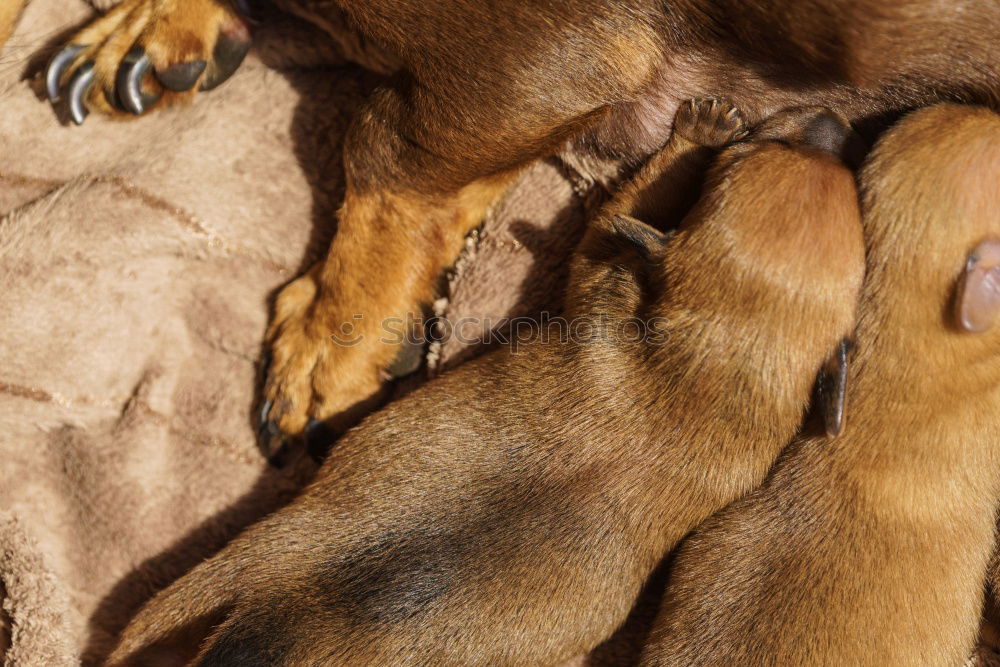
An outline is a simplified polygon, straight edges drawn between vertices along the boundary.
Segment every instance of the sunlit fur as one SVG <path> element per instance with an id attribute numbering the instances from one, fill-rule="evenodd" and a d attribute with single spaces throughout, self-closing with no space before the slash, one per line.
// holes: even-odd
<path id="1" fill-rule="evenodd" d="M 802 439 L 785 452 L 764 486 L 699 527 L 676 557 L 660 616 L 644 653 L 644 665 L 737 664 L 800 665 L 961 665 L 969 658 L 976 640 L 1000 491 L 1000 326 L 979 335 L 959 330 L 952 303 L 970 252 L 982 241 L 1000 236 L 1000 117 L 985 109 L 941 106 L 910 115 L 881 139 L 861 171 L 862 208 L 868 251 L 868 268 L 850 382 L 847 429 L 838 440 Z"/>
<path id="2" fill-rule="evenodd" d="M 709 515 L 756 486 L 800 424 L 818 368 L 855 324 L 855 309 L 865 264 L 854 177 L 833 155 L 810 147 L 768 141 L 739 144 L 724 152 L 710 175 L 704 196 L 669 238 L 631 216 L 644 189 L 691 154 L 697 132 L 681 123 L 674 139 L 593 223 L 572 263 L 566 316 L 595 327 L 602 317 L 610 329 L 593 340 L 539 341 L 516 350 L 502 349 L 461 367 L 368 419 L 340 440 L 314 482 L 295 503 L 253 527 L 216 556 L 151 600 L 125 631 L 111 664 L 190 658 L 204 634 L 199 664 L 425 664 L 500 665 L 555 664 L 590 650 L 621 625 L 651 570 L 683 536 Z M 632 318 L 650 322 L 651 336 L 641 342 L 613 335 L 615 326 Z M 725 140 L 738 125 L 718 119 L 724 108 L 706 116 Z M 698 186 L 680 178 L 678 188 Z"/>

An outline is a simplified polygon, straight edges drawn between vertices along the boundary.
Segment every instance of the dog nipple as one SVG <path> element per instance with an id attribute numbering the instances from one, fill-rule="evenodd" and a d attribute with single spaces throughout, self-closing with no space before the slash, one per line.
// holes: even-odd
<path id="1" fill-rule="evenodd" d="M 803 140 L 805 144 L 838 156 L 848 167 L 855 169 L 859 167 L 864 157 L 866 150 L 864 140 L 847 124 L 832 112 L 818 114 L 810 120 L 803 132 Z"/>
<path id="2" fill-rule="evenodd" d="M 959 282 L 956 300 L 956 312 L 958 324 L 962 330 L 972 333 L 983 333 L 992 328 L 1000 312 L 1000 237 L 981 242 L 970 255 L 963 275 Z"/>

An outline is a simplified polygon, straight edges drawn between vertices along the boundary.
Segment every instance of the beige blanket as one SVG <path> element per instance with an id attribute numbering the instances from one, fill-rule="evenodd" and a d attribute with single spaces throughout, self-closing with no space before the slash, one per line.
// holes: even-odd
<path id="1" fill-rule="evenodd" d="M 93 11 L 83 0 L 34 0 L 0 58 L 0 580 L 0 652 L 9 664 L 54 666 L 98 662 L 135 609 L 151 594 L 218 549 L 241 528 L 285 501 L 306 480 L 312 464 L 300 456 L 280 470 L 268 465 L 256 448 L 252 413 L 263 334 L 273 293 L 325 249 L 341 190 L 340 141 L 365 83 L 358 69 L 323 66 L 329 55 L 297 48 L 292 62 L 277 48 L 303 28 L 290 24 L 270 27 L 257 37 L 263 47 L 227 84 L 190 106 L 123 123 L 93 116 L 80 128 L 62 125 L 31 79 L 52 45 Z M 536 165 L 490 218 L 451 276 L 450 300 L 436 306 L 454 316 L 529 314 L 558 304 L 565 257 L 579 236 L 589 182 L 556 161 Z M 426 375 L 469 353 L 453 341 L 431 351 Z"/>

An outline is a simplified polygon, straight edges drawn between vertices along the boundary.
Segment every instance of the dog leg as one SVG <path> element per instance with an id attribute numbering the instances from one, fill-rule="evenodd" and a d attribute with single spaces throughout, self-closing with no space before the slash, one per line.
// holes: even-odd
<path id="1" fill-rule="evenodd" d="M 345 142 L 346 195 L 339 214 L 337 231 L 325 260 L 285 288 L 277 297 L 274 319 L 267 336 L 272 354 L 264 391 L 262 430 L 271 440 L 300 435 L 316 419 L 338 432 L 378 400 L 390 366 L 404 342 L 386 334 L 389 324 L 399 325 L 432 300 L 440 273 L 458 256 L 467 233 L 480 223 L 487 208 L 507 189 L 522 164 L 556 147 L 563 137 L 551 134 L 566 119 L 539 121 L 531 114 L 518 117 L 504 109 L 479 110 L 475 132 L 460 123 L 474 116 L 452 97 L 453 108 L 441 109 L 435 94 L 408 80 L 377 90 L 356 118 Z"/>
<path id="2" fill-rule="evenodd" d="M 323 421 L 329 431 L 340 432 L 380 400 L 388 369 L 404 343 L 389 332 L 413 316 L 419 316 L 421 305 L 432 301 L 437 281 L 443 270 L 458 257 L 468 232 L 479 224 L 488 206 L 503 193 L 511 178 L 510 174 L 477 182 L 437 200 L 410 193 L 348 191 L 339 219 L 338 229 L 325 260 L 283 289 L 276 299 L 274 318 L 267 334 L 272 356 L 265 386 L 262 430 L 270 436 L 301 435 L 308 424 Z"/>

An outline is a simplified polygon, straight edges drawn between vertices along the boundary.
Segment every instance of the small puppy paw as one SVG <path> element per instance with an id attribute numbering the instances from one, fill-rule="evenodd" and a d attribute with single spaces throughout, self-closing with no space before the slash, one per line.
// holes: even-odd
<path id="1" fill-rule="evenodd" d="M 674 133 L 697 145 L 717 148 L 746 137 L 748 132 L 740 111 L 730 103 L 714 99 L 693 99 L 681 105 L 674 119 Z"/>

